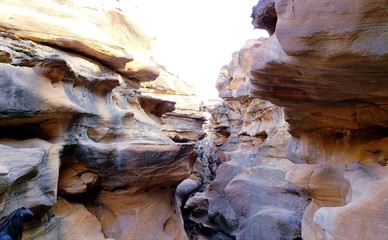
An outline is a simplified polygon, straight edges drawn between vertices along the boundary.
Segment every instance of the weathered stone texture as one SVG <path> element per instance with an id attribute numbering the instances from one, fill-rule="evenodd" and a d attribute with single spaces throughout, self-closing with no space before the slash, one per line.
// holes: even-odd
<path id="1" fill-rule="evenodd" d="M 298 114 L 290 114 L 288 121 L 293 129 L 304 128 L 308 130 L 337 127 L 351 129 L 366 128 L 372 126 L 386 127 L 387 109 L 386 97 L 388 93 L 387 78 L 388 56 L 387 27 L 386 2 L 381 0 L 371 1 L 328 1 L 317 2 L 312 1 L 307 4 L 303 1 L 276 1 L 275 4 L 278 20 L 275 33 L 255 53 L 255 60 L 251 67 L 251 83 L 250 87 L 251 95 L 266 99 L 282 106 L 286 106 L 293 110 L 297 110 Z M 302 126 L 300 118 L 308 118 Z"/>
<path id="2" fill-rule="evenodd" d="M 22 38 L 46 44 L 54 45 L 89 57 L 93 59 L 98 59 L 101 63 L 105 64 L 118 71 L 126 77 L 140 81 L 147 81 L 156 79 L 158 75 L 158 68 L 156 64 L 149 60 L 144 55 L 150 55 L 151 51 L 152 40 L 144 32 L 139 26 L 135 18 L 131 19 L 127 12 L 123 11 L 128 9 L 114 1 L 83 2 L 65 1 L 48 1 L 34 0 L 27 3 L 16 3 L 12 1 L 1 1 L 1 11 L 3 17 L 0 23 L 0 27 L 9 31 Z M 133 8 L 136 6 L 130 5 L 129 9 Z"/>
<path id="3" fill-rule="evenodd" d="M 3 17 L 0 21 L 0 171 L 0 214 L 4 216 L 20 206 L 30 207 L 36 216 L 24 238 L 29 239 L 187 239 L 175 192 L 178 184 L 192 175 L 197 155 L 193 144 L 199 137 L 203 119 L 186 116 L 187 122 L 193 121 L 193 132 L 186 130 L 187 140 L 176 144 L 161 129 L 163 115 L 175 109 L 175 102 L 142 95 L 140 91 L 140 82 L 155 80 L 165 68 L 151 61 L 151 38 L 146 35 L 124 9 L 120 9 L 115 1 L 87 2 L 59 1 L 34 1 L 24 4 L 2 1 L 0 5 L 0 11 Z M 177 81 L 167 74 L 163 81 Z"/>
<path id="4" fill-rule="evenodd" d="M 202 126 L 206 120 L 202 114 L 201 109 L 203 104 L 194 94 L 193 86 L 181 80 L 176 76 L 167 71 L 167 69 L 163 68 L 160 71 L 160 76 L 155 81 L 141 84 L 141 90 L 143 94 L 143 98 L 148 100 L 145 100 L 142 105 L 148 105 L 150 115 L 159 115 L 161 128 L 164 133 L 171 139 L 176 142 L 195 142 L 202 139 L 204 136 L 204 132 Z M 154 110 L 152 106 L 156 106 L 160 109 L 170 109 L 163 116 Z M 152 100 L 153 99 L 158 99 L 158 101 Z"/>
<path id="5" fill-rule="evenodd" d="M 284 114 L 283 109 L 267 101 L 249 98 L 247 91 L 242 91 L 242 86 L 248 84 L 249 64 L 253 51 L 261 46 L 262 40 L 250 40 L 240 51 L 233 54 L 233 58 L 230 64 L 223 68 L 217 83 L 217 87 L 224 100 L 222 104 L 214 107 L 207 107 L 212 116 L 210 120 L 213 124 L 215 150 L 211 159 L 218 167 L 215 174 L 215 178 L 203 192 L 199 192 L 189 199 L 183 211 L 193 224 L 187 224 L 189 236 L 196 239 L 293 239 L 300 236 L 301 220 L 304 209 L 307 205 L 307 201 L 302 197 L 303 191 L 299 188 L 293 186 L 285 180 L 286 174 L 294 164 L 285 158 L 285 152 L 290 136 L 287 131 L 288 125 L 284 120 Z M 210 162 L 208 167 L 212 168 Z"/>
<path id="6" fill-rule="evenodd" d="M 218 167 L 215 178 L 206 189 L 188 200 L 185 210 L 192 222 L 189 235 L 197 239 L 292 239 L 300 237 L 304 239 L 384 239 L 388 233 L 386 229 L 388 212 L 385 197 L 388 189 L 384 184 L 386 180 L 387 147 L 388 59 L 387 2 L 381 0 L 367 1 L 290 1 L 282 0 L 272 1 L 260 0 L 253 9 L 252 20 L 254 27 L 268 30 L 270 39 L 251 40 L 238 52 L 234 53 L 232 62 L 222 68 L 216 87 L 224 101 L 222 105 L 208 109 L 212 113 L 216 148 L 213 157 Z"/>
<path id="7" fill-rule="evenodd" d="M 268 40 L 255 50 L 250 73 L 250 96 L 262 98 L 284 107 L 292 138 L 286 150 L 286 157 L 296 164 L 287 173 L 287 180 L 306 191 L 313 200 L 304 212 L 302 224 L 302 239 L 383 239 L 388 233 L 386 226 L 388 213 L 385 201 L 381 196 L 386 195 L 388 190 L 385 186 L 387 158 L 386 151 L 387 134 L 388 74 L 388 33 L 387 2 L 382 0 L 366 1 L 287 1 L 274 1 L 277 18 L 275 31 Z M 265 11 L 254 11 L 253 20 L 266 18 Z M 259 1 L 257 9 L 266 9 L 268 1 Z"/>

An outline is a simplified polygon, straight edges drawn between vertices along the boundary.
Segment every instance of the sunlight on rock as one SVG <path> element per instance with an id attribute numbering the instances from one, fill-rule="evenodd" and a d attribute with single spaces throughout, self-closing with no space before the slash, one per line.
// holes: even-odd
<path id="1" fill-rule="evenodd" d="M 388 180 L 388 54 L 386 0 L 318 1 L 293 0 L 205 1 L 165 0 L 25 1 L 2 0 L 0 4 L 0 186 L 0 239 L 128 240 L 191 239 L 199 240 L 316 239 L 385 239 L 388 234 L 387 184 Z"/>

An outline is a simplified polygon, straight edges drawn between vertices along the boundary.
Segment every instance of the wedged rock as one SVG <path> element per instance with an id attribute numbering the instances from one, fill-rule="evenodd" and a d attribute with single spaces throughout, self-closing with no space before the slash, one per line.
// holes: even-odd
<path id="1" fill-rule="evenodd" d="M 268 208 L 270 209 L 265 209 L 259 212 L 254 216 L 247 222 L 241 224 L 239 233 L 236 239 L 261 239 L 265 240 L 278 239 L 299 239 L 300 233 L 300 216 L 296 215 L 294 211 L 289 211 L 286 209 L 272 208 Z"/>
<path id="2" fill-rule="evenodd" d="M 243 167 L 226 163 L 220 165 L 217 170 L 217 177 L 211 182 L 206 190 L 202 193 L 196 193 L 191 199 L 190 197 L 185 207 L 190 211 L 190 220 L 191 220 L 201 227 L 195 229 L 195 233 L 193 233 L 192 237 L 197 237 L 204 236 L 208 230 L 216 232 L 221 232 L 230 237 L 234 236 L 238 225 L 238 218 L 232 206 L 226 197 L 225 188 L 229 182 L 239 173 L 243 170 Z"/>
<path id="3" fill-rule="evenodd" d="M 185 204 L 190 195 L 191 194 L 195 192 L 199 187 L 201 183 L 190 178 L 188 178 L 184 180 L 177 186 L 176 192 L 176 196 L 178 200 L 177 202 L 179 207 L 184 207 Z"/>

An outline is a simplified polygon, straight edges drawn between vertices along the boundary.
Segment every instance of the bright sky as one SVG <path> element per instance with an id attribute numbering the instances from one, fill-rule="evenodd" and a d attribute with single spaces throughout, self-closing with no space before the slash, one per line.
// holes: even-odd
<path id="1" fill-rule="evenodd" d="M 179 78 L 187 82 L 196 84 L 198 93 L 201 97 L 208 98 L 216 98 L 218 94 L 215 88 L 215 84 L 222 66 L 230 62 L 232 53 L 240 49 L 245 44 L 246 40 L 263 36 L 268 36 L 266 31 L 260 30 L 254 30 L 250 18 L 252 7 L 257 4 L 258 0 L 166 0 L 138 0 L 140 4 L 139 13 L 147 19 L 146 24 L 153 34 L 157 37 L 153 51 L 155 61 L 162 64 L 171 72 L 179 76 Z"/>

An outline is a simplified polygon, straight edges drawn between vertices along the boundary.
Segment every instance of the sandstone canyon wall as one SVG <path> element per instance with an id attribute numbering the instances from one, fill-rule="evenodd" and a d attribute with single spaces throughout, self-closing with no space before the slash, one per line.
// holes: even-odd
<path id="1" fill-rule="evenodd" d="M 200 106 L 187 85 L 152 60 L 152 41 L 136 22 L 135 13 L 114 1 L 46 1 L 36 0 L 20 3 L 2 0 L 0 4 L 0 153 L 0 216 L 6 215 L 22 205 L 29 208 L 37 215 L 23 239 L 242 239 L 385 239 L 388 234 L 387 174 L 388 146 L 388 21 L 386 0 L 346 1 L 260 0 L 253 10 L 253 25 L 271 33 L 268 39 L 249 40 L 241 50 L 233 54 L 231 63 L 223 67 L 216 85 L 223 101 L 221 105 L 205 107 L 211 114 L 207 137 L 203 135 L 202 126 L 205 120 L 197 111 Z"/>
<path id="2" fill-rule="evenodd" d="M 388 233 L 387 225 L 388 207 L 386 200 L 388 189 L 385 184 L 387 180 L 387 166 L 388 80 L 388 32 L 387 1 L 323 1 L 306 3 L 305 1 L 275 1 L 274 8 L 278 17 L 274 33 L 256 52 L 250 73 L 251 79 L 251 96 L 263 98 L 286 108 L 286 120 L 290 125 L 291 141 L 286 152 L 287 158 L 296 164 L 287 174 L 286 179 L 309 193 L 312 199 L 304 214 L 302 221 L 302 238 L 307 239 L 385 239 Z"/>
<path id="3" fill-rule="evenodd" d="M 203 135 L 201 126 L 204 119 L 198 116 L 196 106 L 175 106 L 175 102 L 141 93 L 147 82 L 155 80 L 159 82 L 177 82 L 176 78 L 162 67 L 151 60 L 152 38 L 145 34 L 132 16 L 115 1 L 39 1 L 17 2 L 4 0 L 0 2 L 0 87 L 0 215 L 6 215 L 21 206 L 30 208 L 35 213 L 35 218 L 28 231 L 24 233 L 24 239 L 173 239 L 186 239 L 179 205 L 175 198 L 176 187 L 181 181 L 190 177 L 200 183 L 193 172 L 193 165 L 197 157 L 193 144 Z M 183 96 L 188 103 L 193 97 L 185 83 L 180 82 L 169 88 L 169 94 Z M 172 126 L 179 120 L 190 123 L 190 129 L 177 129 Z M 163 115 L 169 112 L 168 116 L 162 120 Z"/>
<path id="4" fill-rule="evenodd" d="M 254 52 L 261 47 L 266 40 L 261 39 L 247 41 L 246 45 L 238 52 L 234 52 L 232 61 L 222 68 L 220 76 L 217 82 L 217 88 L 223 100 L 222 104 L 208 107 L 208 111 L 212 114 L 211 121 L 213 125 L 207 139 L 207 146 L 213 144 L 213 150 L 209 152 L 209 171 L 214 173 L 215 177 L 205 189 L 191 197 L 184 208 L 183 213 L 187 220 L 188 235 L 193 239 L 299 239 L 301 234 L 301 221 L 304 210 L 308 204 L 306 193 L 303 189 L 294 186 L 286 180 L 286 174 L 294 165 L 285 155 L 291 136 L 288 132 L 288 125 L 284 118 L 284 109 L 268 101 L 249 97 L 249 70 Z"/>
<path id="5" fill-rule="evenodd" d="M 388 235 L 388 186 L 387 150 L 388 146 L 388 3 L 383 0 L 365 1 L 361 0 L 347 1 L 260 0 L 253 9 L 252 22 L 256 28 L 266 29 L 271 35 L 268 39 L 251 40 L 238 52 L 234 53 L 232 62 L 222 69 L 216 84 L 224 103 L 211 109 L 215 140 L 214 160 L 217 164 L 216 177 L 204 191 L 189 199 L 185 211 L 191 221 L 191 231 L 189 235 L 197 239 L 385 239 Z"/>

